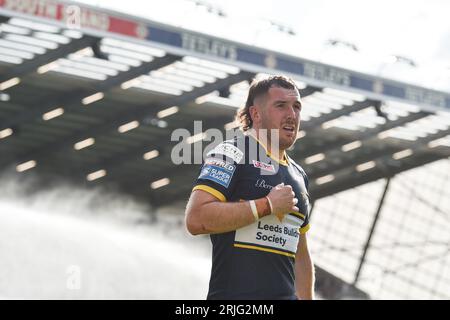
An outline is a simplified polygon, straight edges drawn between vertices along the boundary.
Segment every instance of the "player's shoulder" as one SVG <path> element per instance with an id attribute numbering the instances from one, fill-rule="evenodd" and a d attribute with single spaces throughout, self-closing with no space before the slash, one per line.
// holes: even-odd
<path id="1" fill-rule="evenodd" d="M 237 135 L 232 138 L 222 142 L 217 145 L 207 153 L 207 157 L 225 157 L 231 160 L 235 163 L 239 163 L 243 160 L 245 153 L 246 145 L 248 139 L 243 135 Z"/>
<path id="2" fill-rule="evenodd" d="M 306 173 L 303 168 L 290 157 L 287 155 L 289 162 L 298 172 L 300 174 L 307 180 L 308 178 Z"/>
<path id="3" fill-rule="evenodd" d="M 207 153 L 207 156 L 216 155 L 224 155 L 234 160 L 235 162 L 239 163 L 243 157 L 247 148 L 249 139 L 248 140 L 248 136 L 239 131 L 237 131 L 231 138 L 223 141 L 218 144 Z"/>

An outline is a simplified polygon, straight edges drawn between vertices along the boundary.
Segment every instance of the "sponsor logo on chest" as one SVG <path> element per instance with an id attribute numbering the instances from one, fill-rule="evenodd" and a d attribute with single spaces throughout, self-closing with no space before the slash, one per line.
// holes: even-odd
<path id="1" fill-rule="evenodd" d="M 256 187 L 258 188 L 262 188 L 270 190 L 274 187 L 273 186 L 266 183 L 267 182 L 263 179 L 258 179 L 255 184 Z"/>
<path id="2" fill-rule="evenodd" d="M 267 216 L 252 224 L 236 230 L 235 237 L 235 241 L 239 243 L 244 243 L 250 245 L 262 246 L 264 248 L 280 249 L 295 254 L 299 239 L 299 228 L 301 227 L 302 221 L 293 217 L 285 219 L 284 223 L 280 223 L 278 219 L 272 215 L 271 216 Z"/>
<path id="3" fill-rule="evenodd" d="M 266 164 L 266 163 L 254 160 L 253 161 L 253 166 L 256 168 L 262 169 L 270 172 L 275 173 L 275 169 L 274 165 Z"/>

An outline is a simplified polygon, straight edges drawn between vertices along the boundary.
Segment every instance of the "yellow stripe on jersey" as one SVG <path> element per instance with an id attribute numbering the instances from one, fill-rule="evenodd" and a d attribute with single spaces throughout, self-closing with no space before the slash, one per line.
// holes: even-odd
<path id="1" fill-rule="evenodd" d="M 301 218 L 304 220 L 305 219 L 305 215 L 301 214 L 303 213 L 297 212 L 292 212 L 290 213 Z"/>
<path id="2" fill-rule="evenodd" d="M 310 224 L 306 225 L 305 227 L 301 228 L 299 228 L 300 234 L 306 234 L 310 228 Z"/>
<path id="3" fill-rule="evenodd" d="M 267 252 L 278 254 L 286 256 L 293 258 L 295 258 L 295 254 L 293 254 L 277 250 L 273 249 L 269 249 L 251 245 L 236 244 L 235 242 L 234 247 L 241 248 L 257 250 Z"/>
<path id="4" fill-rule="evenodd" d="M 264 149 L 265 150 L 267 155 L 272 159 L 285 166 L 287 166 L 289 165 L 288 160 L 286 154 L 286 152 L 283 152 L 283 158 L 281 159 L 277 159 L 277 158 L 273 156 L 264 143 L 259 140 L 255 135 L 249 132 L 248 135 L 255 139 Z"/>
<path id="5" fill-rule="evenodd" d="M 219 200 L 222 202 L 226 202 L 226 197 L 219 191 L 209 186 L 205 185 L 198 185 L 194 187 L 192 191 L 199 190 L 201 190 L 209 193 L 214 196 Z"/>

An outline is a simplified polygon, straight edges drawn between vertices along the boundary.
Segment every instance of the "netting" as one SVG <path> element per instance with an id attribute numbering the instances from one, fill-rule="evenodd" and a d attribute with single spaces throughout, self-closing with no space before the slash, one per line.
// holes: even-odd
<path id="1" fill-rule="evenodd" d="M 446 159 L 398 175 L 391 179 L 377 221 L 375 222 L 376 213 L 386 185 L 386 180 L 381 180 L 319 200 L 315 204 L 310 235 L 311 249 L 315 263 L 349 283 L 353 283 L 375 299 L 450 299 L 450 161 Z M 368 244 L 369 235 L 375 221 L 374 231 Z M 366 244 L 367 248 L 365 259 L 361 262 Z M 356 274 L 361 263 L 360 275 Z"/>

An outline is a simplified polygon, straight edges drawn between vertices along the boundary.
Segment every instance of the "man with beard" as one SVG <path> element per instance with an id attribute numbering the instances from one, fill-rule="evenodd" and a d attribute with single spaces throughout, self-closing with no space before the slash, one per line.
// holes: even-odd
<path id="1" fill-rule="evenodd" d="M 252 83 L 245 107 L 238 111 L 237 118 L 241 125 L 242 133 L 233 139 L 222 143 L 208 153 L 192 192 L 186 210 L 186 226 L 191 235 L 210 234 L 213 248 L 211 277 L 207 299 L 314 299 L 314 269 L 308 248 L 306 233 L 309 228 L 309 205 L 308 180 L 304 170 L 284 152 L 295 143 L 300 124 L 301 99 L 299 91 L 293 80 L 283 76 L 274 76 Z"/>

